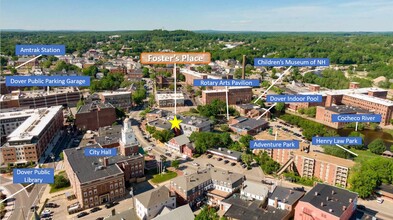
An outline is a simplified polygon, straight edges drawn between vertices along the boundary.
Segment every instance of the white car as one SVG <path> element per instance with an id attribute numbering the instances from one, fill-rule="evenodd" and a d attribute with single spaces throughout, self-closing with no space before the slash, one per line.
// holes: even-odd
<path id="1" fill-rule="evenodd" d="M 52 214 L 50 213 L 52 212 L 48 209 L 45 210 L 41 213 L 44 215 Z"/>
<path id="2" fill-rule="evenodd" d="M 192 165 L 197 166 L 199 166 L 199 164 L 195 162 L 193 162 Z"/>
<path id="3" fill-rule="evenodd" d="M 377 202 L 380 204 L 382 204 L 384 201 L 385 200 L 381 198 L 377 198 Z"/>

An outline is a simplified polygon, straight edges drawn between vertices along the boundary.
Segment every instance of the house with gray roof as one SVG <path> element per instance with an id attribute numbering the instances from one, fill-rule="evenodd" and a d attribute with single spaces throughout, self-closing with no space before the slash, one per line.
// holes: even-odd
<path id="1" fill-rule="evenodd" d="M 152 219 L 158 215 L 165 207 L 172 209 L 176 209 L 176 198 L 173 193 L 171 193 L 167 187 L 161 185 L 161 187 L 150 190 L 135 196 L 135 201 L 136 213 L 139 218 L 143 220 L 148 220 Z"/>
<path id="2" fill-rule="evenodd" d="M 169 151 L 175 152 L 178 153 L 183 154 L 184 157 L 191 157 L 193 156 L 194 148 L 193 144 L 185 134 L 184 134 L 173 138 L 166 143 L 164 144 L 168 147 Z"/>
<path id="3" fill-rule="evenodd" d="M 176 208 L 172 210 L 166 207 L 164 208 L 158 216 L 153 219 L 154 220 L 173 220 L 177 219 L 186 220 L 194 220 L 195 218 L 193 212 L 188 204 L 181 206 Z"/>
<path id="4" fill-rule="evenodd" d="M 268 122 L 262 119 L 258 120 L 252 118 L 238 117 L 231 120 L 230 121 L 230 129 L 235 132 L 242 135 L 247 135 L 247 134 L 251 135 L 255 135 L 257 134 L 268 127 Z"/>
<path id="5" fill-rule="evenodd" d="M 245 178 L 243 174 L 236 173 L 216 168 L 207 168 L 191 174 L 177 177 L 170 181 L 170 190 L 176 193 L 178 204 L 184 204 L 188 203 L 192 207 L 197 207 L 201 204 L 203 199 L 208 198 L 207 204 L 214 206 L 219 205 L 220 201 L 227 198 L 235 192 L 239 191 L 243 182 Z"/>

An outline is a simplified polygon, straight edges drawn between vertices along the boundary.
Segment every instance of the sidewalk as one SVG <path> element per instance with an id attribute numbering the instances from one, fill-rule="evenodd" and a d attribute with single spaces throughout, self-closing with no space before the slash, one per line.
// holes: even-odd
<path id="1" fill-rule="evenodd" d="M 50 142 L 48 145 L 50 147 L 48 147 L 40 158 L 39 160 L 39 164 L 43 164 L 48 156 L 49 156 L 53 149 L 55 147 L 61 136 L 63 131 L 61 130 L 62 131 L 58 132 Z"/>

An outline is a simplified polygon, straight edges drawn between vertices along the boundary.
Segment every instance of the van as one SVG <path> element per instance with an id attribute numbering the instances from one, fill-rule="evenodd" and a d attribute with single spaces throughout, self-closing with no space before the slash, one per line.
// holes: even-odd
<path id="1" fill-rule="evenodd" d="M 384 201 L 385 200 L 381 198 L 377 198 L 377 202 L 380 204 L 382 204 Z"/>

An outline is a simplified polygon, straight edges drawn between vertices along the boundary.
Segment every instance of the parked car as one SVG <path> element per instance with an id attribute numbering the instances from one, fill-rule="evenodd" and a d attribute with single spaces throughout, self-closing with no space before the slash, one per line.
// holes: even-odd
<path id="1" fill-rule="evenodd" d="M 104 217 L 99 217 L 97 218 L 95 219 L 97 220 L 104 220 Z"/>
<path id="2" fill-rule="evenodd" d="M 31 206 L 30 210 L 34 212 L 34 211 L 38 209 L 38 206 L 34 205 L 35 206 Z"/>
<path id="3" fill-rule="evenodd" d="M 377 202 L 380 204 L 382 204 L 384 201 L 385 200 L 381 198 L 377 198 Z"/>
<path id="4" fill-rule="evenodd" d="M 236 164 L 237 163 L 233 162 L 232 161 L 231 166 L 235 166 Z"/>
<path id="5" fill-rule="evenodd" d="M 199 166 L 199 164 L 195 162 L 193 162 L 192 165 L 197 166 Z"/>
<path id="6" fill-rule="evenodd" d="M 42 214 L 51 214 L 52 213 L 51 210 L 47 209 L 43 211 Z"/>
<path id="7" fill-rule="evenodd" d="M 90 212 L 91 213 L 93 213 L 101 210 L 101 208 L 99 207 L 95 207 L 91 209 Z"/>
<path id="8" fill-rule="evenodd" d="M 84 212 L 82 212 L 78 214 L 77 217 L 78 218 L 84 217 L 85 216 L 89 214 L 90 213 Z"/>
<path id="9" fill-rule="evenodd" d="M 208 154 L 208 156 L 207 156 L 209 159 L 213 157 L 213 155 L 212 154 Z"/>
<path id="10" fill-rule="evenodd" d="M 229 163 L 229 160 L 224 160 L 225 165 L 226 164 Z"/>
<path id="11" fill-rule="evenodd" d="M 224 160 L 220 157 L 218 157 L 217 160 L 219 161 Z"/>
<path id="12" fill-rule="evenodd" d="M 207 166 L 205 167 L 207 167 L 211 168 L 215 166 L 209 163 L 205 165 Z"/>
<path id="13" fill-rule="evenodd" d="M 55 203 L 47 203 L 46 205 L 45 203 L 45 208 L 55 208 L 59 206 Z"/>
<path id="14" fill-rule="evenodd" d="M 109 202 L 104 206 L 108 209 L 120 203 L 117 202 Z"/>

